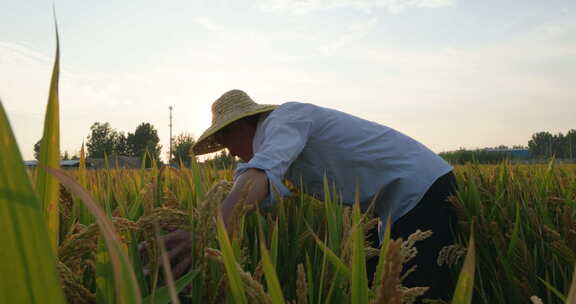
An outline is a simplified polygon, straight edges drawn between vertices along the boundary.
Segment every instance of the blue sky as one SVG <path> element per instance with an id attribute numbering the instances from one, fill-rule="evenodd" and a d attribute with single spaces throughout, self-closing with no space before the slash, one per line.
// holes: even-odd
<path id="1" fill-rule="evenodd" d="M 526 144 L 532 134 L 539 131 L 564 132 L 576 126 L 576 0 L 483 1 L 441 0 L 315 0 L 103 1 L 56 1 L 61 43 L 61 149 L 76 153 L 94 121 L 109 122 L 117 130 L 131 132 L 142 122 L 150 122 L 158 129 L 164 148 L 168 147 L 168 105 L 174 105 L 174 134 L 189 132 L 197 137 L 210 123 L 210 104 L 228 89 L 244 89 L 259 103 L 309 102 L 341 110 L 394 128 L 419 140 L 436 152 L 485 146 Z M 32 159 L 32 146 L 40 137 L 55 46 L 51 1 L 0 1 L 0 95 L 25 159 Z"/>

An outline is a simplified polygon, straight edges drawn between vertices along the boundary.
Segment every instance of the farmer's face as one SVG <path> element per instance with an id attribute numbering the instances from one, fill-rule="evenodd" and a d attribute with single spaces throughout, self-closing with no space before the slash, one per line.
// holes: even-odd
<path id="1" fill-rule="evenodd" d="M 252 125 L 243 121 L 237 121 L 220 131 L 216 136 L 216 140 L 227 148 L 232 155 L 240 157 L 243 161 L 248 162 L 253 156 L 252 144 L 255 132 L 255 127 Z"/>

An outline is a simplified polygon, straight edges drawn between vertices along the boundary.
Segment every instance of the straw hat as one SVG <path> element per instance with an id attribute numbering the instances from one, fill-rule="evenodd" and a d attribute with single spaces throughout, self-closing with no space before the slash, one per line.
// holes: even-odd
<path id="1" fill-rule="evenodd" d="M 231 90 L 224 94 L 212 104 L 212 124 L 199 138 L 196 143 L 192 148 L 195 155 L 200 155 L 217 151 L 226 148 L 215 140 L 214 136 L 219 130 L 240 119 L 257 114 L 272 111 L 278 107 L 277 105 L 265 105 L 256 103 L 244 92 L 240 90 Z"/>

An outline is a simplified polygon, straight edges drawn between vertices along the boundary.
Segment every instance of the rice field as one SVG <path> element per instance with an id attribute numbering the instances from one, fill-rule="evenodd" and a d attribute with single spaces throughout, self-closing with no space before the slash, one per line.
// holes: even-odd
<path id="1" fill-rule="evenodd" d="M 0 232 L 0 303 L 204 303 L 411 303 L 426 291 L 426 286 L 407 288 L 402 286 L 402 265 L 417 253 L 413 245 L 431 232 L 416 231 L 408 240 L 392 240 L 387 232 L 382 248 L 366 242 L 366 232 L 376 225 L 376 220 L 360 212 L 359 207 L 344 207 L 326 182 L 326 202 L 320 202 L 293 188 L 294 196 L 282 199 L 273 209 L 248 214 L 239 207 L 229 235 L 218 216 L 218 206 L 231 187 L 232 169 L 220 170 L 193 162 L 190 168 L 174 169 L 168 167 L 136 170 L 117 169 L 89 170 L 82 166 L 78 170 L 64 171 L 57 168 L 59 155 L 59 125 L 58 92 L 59 54 L 57 50 L 45 121 L 39 169 L 26 171 L 6 114 L 0 100 Z M 552 161 L 547 165 L 468 165 L 455 167 L 460 189 L 452 202 L 457 209 L 461 228 L 458 245 L 446 248 L 437 262 L 450 264 L 458 281 L 451 303 L 576 303 L 576 281 L 574 277 L 576 257 L 576 165 L 557 165 Z M 188 230 L 192 239 L 192 250 L 185 258 L 190 258 L 192 266 L 181 278 L 175 278 L 169 270 L 167 253 L 160 236 L 176 229 Z M 366 276 L 365 259 L 380 256 L 374 284 L 369 286 Z M 142 241 L 149 245 L 140 250 Z"/>

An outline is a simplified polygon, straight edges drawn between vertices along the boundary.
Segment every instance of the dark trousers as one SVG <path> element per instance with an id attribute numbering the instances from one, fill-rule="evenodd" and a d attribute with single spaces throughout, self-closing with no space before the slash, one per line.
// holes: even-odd
<path id="1" fill-rule="evenodd" d="M 429 238 L 414 243 L 419 253 L 403 267 L 403 271 L 410 269 L 413 265 L 417 265 L 417 269 L 406 277 L 402 284 L 407 287 L 426 286 L 431 288 L 420 298 L 441 299 L 447 301 L 453 292 L 455 285 L 455 279 L 451 274 L 447 265 L 438 266 L 437 261 L 438 253 L 443 247 L 454 243 L 454 234 L 457 230 L 457 223 L 455 214 L 452 205 L 446 200 L 449 196 L 454 194 L 456 189 L 455 175 L 451 172 L 442 176 L 435 181 L 418 204 L 413 209 L 393 223 L 391 234 L 392 239 L 402 238 L 405 240 L 418 229 L 422 231 L 432 230 L 433 234 Z M 367 269 L 369 281 L 372 282 L 378 260 L 378 256 L 367 260 Z M 369 232 L 368 237 L 374 244 L 378 244 L 378 232 L 376 228 Z"/>

